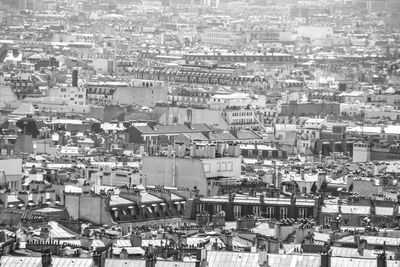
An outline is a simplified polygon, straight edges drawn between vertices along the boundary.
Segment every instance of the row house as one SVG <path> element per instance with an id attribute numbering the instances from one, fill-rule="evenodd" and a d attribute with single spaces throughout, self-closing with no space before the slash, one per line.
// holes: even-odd
<path id="1" fill-rule="evenodd" d="M 206 105 L 207 103 L 207 99 L 209 99 L 213 94 L 214 93 L 203 90 L 198 89 L 198 90 L 195 89 L 191 90 L 187 88 L 178 88 L 173 92 L 169 93 L 168 98 L 168 102 L 171 103 L 175 103 L 179 105 L 182 104 L 186 104 L 190 105 L 195 104 L 201 104 Z"/>
<path id="2" fill-rule="evenodd" d="M 46 92 L 41 91 L 38 84 L 34 81 L 31 79 L 25 79 L 17 77 L 13 77 L 9 78 L 5 78 L 6 85 L 10 85 L 12 90 L 17 97 L 19 99 L 23 99 L 29 97 L 42 97 L 46 95 Z"/>
<path id="3" fill-rule="evenodd" d="M 232 221 L 242 217 L 253 215 L 274 220 L 278 220 L 286 218 L 316 218 L 318 214 L 319 204 L 319 199 L 296 199 L 295 195 L 290 198 L 268 198 L 263 195 L 257 197 L 244 195 L 229 194 L 229 195 L 209 197 L 202 197 L 189 201 L 191 202 L 189 206 L 192 209 L 187 211 L 188 216 L 194 220 L 197 214 L 207 214 L 214 215 L 224 213 L 226 221 Z"/>
<path id="4" fill-rule="evenodd" d="M 87 104 L 98 105 L 104 105 L 111 104 L 113 101 L 113 96 L 116 90 L 120 87 L 129 87 L 129 83 L 109 82 L 90 82 L 85 85 L 86 89 L 86 94 Z"/>
<path id="5" fill-rule="evenodd" d="M 133 225 L 139 226 L 148 224 L 151 220 L 151 225 L 168 223 L 181 217 L 185 214 L 186 203 L 186 199 L 191 197 L 192 191 L 186 188 L 172 188 L 170 191 L 160 187 L 155 187 L 144 190 L 129 188 L 121 189 L 118 195 L 111 190 L 105 191 L 103 190 L 97 194 L 85 187 L 82 193 L 64 193 L 64 203 L 70 215 L 75 218 L 82 220 L 86 220 L 96 224 L 116 224 L 121 228 L 123 233 L 127 233 L 131 232 Z"/>
<path id="6" fill-rule="evenodd" d="M 274 53 L 276 54 L 266 54 L 268 53 L 263 54 L 257 53 L 241 54 L 237 53 L 227 54 L 216 53 L 212 54 L 198 53 L 200 54 L 189 54 L 183 55 L 183 60 L 194 61 L 201 61 L 208 60 L 215 61 L 222 64 L 228 63 L 245 62 L 243 63 L 256 62 L 256 61 L 262 64 L 287 64 L 294 63 L 294 57 L 291 55 Z"/>
<path id="7" fill-rule="evenodd" d="M 167 81 L 171 82 L 182 83 L 226 85 L 235 86 L 252 86 L 256 84 L 268 87 L 268 78 L 255 75 L 235 75 L 231 70 L 215 69 L 210 70 L 208 69 L 203 69 L 181 68 L 182 69 L 167 67 L 143 67 L 137 66 L 135 67 L 127 67 L 125 74 L 133 77 L 137 79 L 143 79 Z"/>

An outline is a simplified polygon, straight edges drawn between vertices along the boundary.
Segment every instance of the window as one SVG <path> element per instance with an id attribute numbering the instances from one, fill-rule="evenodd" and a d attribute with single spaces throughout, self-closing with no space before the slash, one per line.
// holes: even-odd
<path id="1" fill-rule="evenodd" d="M 220 204 L 215 204 L 214 207 L 214 212 L 215 214 L 219 213 L 222 209 L 222 205 Z"/>
<path id="2" fill-rule="evenodd" d="M 233 169 L 233 163 L 234 162 L 230 161 L 228 162 L 227 163 L 227 171 L 232 171 Z"/>
<path id="3" fill-rule="evenodd" d="M 239 206 L 235 205 L 234 208 L 234 218 L 236 219 L 241 217 L 241 206 Z"/>
<path id="4" fill-rule="evenodd" d="M 226 171 L 226 162 L 219 162 L 217 163 L 218 167 L 218 172 Z"/>
<path id="5" fill-rule="evenodd" d="M 211 170 L 210 163 L 205 163 L 204 166 L 204 170 L 207 174 L 208 173 L 211 171 L 210 168 Z"/>
<path id="6" fill-rule="evenodd" d="M 280 217 L 281 219 L 286 218 L 287 218 L 288 210 L 288 208 L 282 207 L 280 209 Z"/>
<path id="7" fill-rule="evenodd" d="M 300 208 L 299 211 L 299 218 L 306 218 L 307 216 L 307 209 L 305 208 Z"/>
<path id="8" fill-rule="evenodd" d="M 267 207 L 266 210 L 266 218 L 270 218 L 270 219 L 274 217 L 274 208 L 272 207 Z"/>
<path id="9" fill-rule="evenodd" d="M 204 213 L 205 208 L 205 204 L 198 204 L 197 207 L 197 213 Z"/>
<path id="10" fill-rule="evenodd" d="M 253 206 L 253 215 L 258 216 L 262 215 L 261 214 L 261 210 L 260 206 Z"/>

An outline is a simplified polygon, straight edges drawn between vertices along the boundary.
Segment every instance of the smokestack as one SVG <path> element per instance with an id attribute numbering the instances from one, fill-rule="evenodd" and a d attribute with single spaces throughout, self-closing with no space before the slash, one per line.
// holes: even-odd
<path id="1" fill-rule="evenodd" d="M 377 260 L 377 267 L 387 267 L 386 254 L 386 243 L 384 240 L 383 248 L 383 252 L 379 254 L 378 253 Z"/>
<path id="2" fill-rule="evenodd" d="M 74 87 L 78 87 L 78 70 L 76 69 L 74 69 L 72 73 L 72 86 Z"/>
<path id="3" fill-rule="evenodd" d="M 137 232 L 132 232 L 130 235 L 130 242 L 132 247 L 142 247 L 142 238 L 141 233 Z"/>
<path id="4" fill-rule="evenodd" d="M 147 247 L 145 254 L 145 261 L 146 259 L 145 266 L 148 267 L 155 267 L 156 263 L 156 257 L 155 252 L 153 247 Z"/>
<path id="5" fill-rule="evenodd" d="M 42 257 L 42 267 L 50 267 L 52 264 L 52 259 L 50 250 L 47 250 L 43 252 Z"/>
<path id="6" fill-rule="evenodd" d="M 326 251 L 322 253 L 321 254 L 321 267 L 331 267 L 331 256 L 330 251 Z"/>

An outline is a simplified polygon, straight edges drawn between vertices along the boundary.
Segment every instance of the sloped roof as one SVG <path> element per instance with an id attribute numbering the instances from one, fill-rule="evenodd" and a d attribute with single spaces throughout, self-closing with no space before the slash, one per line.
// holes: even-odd
<path id="1" fill-rule="evenodd" d="M 22 159 L 7 159 L 3 160 L 0 160 L 0 170 L 2 170 L 4 171 L 6 175 L 22 175 Z"/>
<path id="2" fill-rule="evenodd" d="M 332 247 L 332 256 L 335 257 L 339 257 L 358 258 L 367 258 L 376 259 L 378 251 L 374 250 L 366 249 L 364 249 L 363 255 L 360 255 L 357 248 L 337 247 Z M 386 251 L 387 255 L 387 257 L 392 255 L 393 253 L 389 251 Z"/>
<path id="3" fill-rule="evenodd" d="M 132 205 L 135 203 L 129 200 L 124 198 L 117 195 L 112 195 L 110 201 L 110 206 L 123 205 Z"/>
<path id="4" fill-rule="evenodd" d="M 146 261 L 144 260 L 121 259 L 107 259 L 106 258 L 104 267 L 145 267 L 146 265 Z M 195 267 L 197 263 L 193 262 L 175 261 L 161 260 L 157 260 L 155 264 L 156 267 Z"/>
<path id="5" fill-rule="evenodd" d="M 342 213 L 347 214 L 370 215 L 370 206 L 345 205 L 342 205 L 341 208 Z M 393 207 L 377 207 L 376 206 L 375 211 L 377 215 L 390 216 L 393 214 Z M 339 212 L 338 205 L 334 204 L 326 204 L 326 205 L 322 207 L 322 212 L 325 213 L 337 213 Z"/>
<path id="6" fill-rule="evenodd" d="M 268 264 L 269 266 L 280 267 L 292 266 L 301 267 L 313 267 L 320 266 L 320 256 L 318 255 L 293 255 L 273 254 L 269 254 L 268 257 Z M 347 265 L 342 265 L 345 266 Z"/>
<path id="7" fill-rule="evenodd" d="M 262 137 L 253 131 L 249 130 L 241 130 L 236 132 L 236 137 L 241 140 L 254 139 L 262 139 Z"/>
<path id="8" fill-rule="evenodd" d="M 331 267 L 344 267 L 342 266 L 351 267 L 375 267 L 377 266 L 377 262 L 376 258 L 369 259 L 359 258 L 350 258 L 336 257 L 332 257 L 331 260 Z M 386 261 L 387 267 L 390 267 L 399 266 L 399 262 L 397 261 L 388 261 L 390 260 Z"/>
<path id="9" fill-rule="evenodd" d="M 210 133 L 209 136 L 210 141 L 224 141 L 237 140 L 237 138 L 229 132 L 223 132 L 219 133 Z"/>
<path id="10" fill-rule="evenodd" d="M 201 133 L 183 133 L 185 134 L 181 134 L 191 140 L 206 141 L 208 141 L 208 138 Z"/>
<path id="11" fill-rule="evenodd" d="M 42 262 L 41 257 L 25 257 L 17 256 L 19 257 L 13 256 L 5 256 L 1 258 L 0 264 L 1 266 L 23 267 L 42 267 Z M 58 266 L 67 267 L 86 267 L 84 266 L 91 267 L 93 264 L 93 260 L 90 258 L 58 258 L 52 257 L 52 266 L 54 267 Z"/>
<path id="12" fill-rule="evenodd" d="M 209 266 L 229 267 L 254 266 L 260 266 L 258 262 L 259 260 L 259 253 L 232 252 L 228 251 L 207 251 L 207 261 Z M 277 266 L 272 264 L 269 266 Z M 290 264 L 284 266 L 291 266 Z M 294 266 L 296 265 L 291 265 Z"/>
<path id="13" fill-rule="evenodd" d="M 13 111 L 11 114 L 16 115 L 29 115 L 27 114 L 33 115 L 34 113 L 34 108 L 32 104 L 28 103 L 22 103 L 20 107 Z"/>
<path id="14" fill-rule="evenodd" d="M 192 124 L 190 128 L 188 126 L 184 125 L 157 125 L 153 128 L 149 126 L 135 126 L 135 128 L 143 134 L 153 134 L 157 135 L 164 134 L 182 134 L 186 133 L 205 132 L 209 132 L 212 130 L 205 124 Z"/>

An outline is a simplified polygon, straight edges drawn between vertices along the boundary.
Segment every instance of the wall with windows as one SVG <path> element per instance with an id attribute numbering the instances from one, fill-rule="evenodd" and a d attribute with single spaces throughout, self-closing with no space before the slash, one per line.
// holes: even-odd
<path id="1" fill-rule="evenodd" d="M 77 105 L 82 106 L 86 105 L 86 88 L 82 87 L 61 87 L 60 90 L 60 98 L 64 99 L 69 105 Z"/>
<path id="2" fill-rule="evenodd" d="M 255 117 L 254 110 L 248 109 L 228 109 L 230 110 L 225 110 L 223 113 L 225 119 L 231 129 L 240 129 L 244 128 L 259 129 L 260 127 L 259 123 L 256 121 Z"/>
<path id="3" fill-rule="evenodd" d="M 201 39 L 202 43 L 208 44 L 212 44 L 229 46 L 236 45 L 240 43 L 245 40 L 243 35 L 239 32 L 231 32 L 226 30 L 220 29 L 210 29 L 212 30 L 207 30 L 200 34 Z"/>
<path id="4" fill-rule="evenodd" d="M 225 158 L 202 159 L 200 160 L 202 161 L 205 174 L 206 178 L 223 177 L 227 177 L 231 178 L 240 179 L 241 169 L 241 162 L 240 158 L 228 157 L 223 157 Z"/>
<path id="5" fill-rule="evenodd" d="M 212 126 L 220 129 L 227 130 L 228 126 L 226 122 L 221 115 L 221 110 L 200 109 L 186 108 L 173 107 L 167 106 L 168 107 L 159 106 L 155 106 L 155 112 L 158 116 L 158 123 L 167 125 L 174 124 L 182 124 L 185 122 L 190 122 L 193 124 L 198 124 L 205 123 Z"/>
<path id="6" fill-rule="evenodd" d="M 196 202 L 195 213 L 202 213 L 206 212 L 210 214 L 217 214 L 222 212 L 226 215 L 225 220 L 230 221 L 235 220 L 244 216 L 254 215 L 270 219 L 275 219 L 277 220 L 285 218 L 316 218 L 319 204 L 315 203 L 315 206 L 291 206 L 291 204 L 286 201 L 279 201 L 278 199 L 276 205 L 260 204 L 262 203 L 256 204 L 257 200 L 251 199 L 246 200 L 254 203 L 248 203 L 248 204 L 241 202 L 243 200 L 236 198 L 232 201 L 226 197 L 215 198 L 215 203 L 212 198 L 206 197 L 199 200 L 201 201 L 197 203 Z"/>

